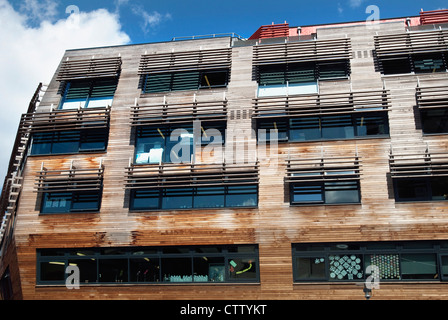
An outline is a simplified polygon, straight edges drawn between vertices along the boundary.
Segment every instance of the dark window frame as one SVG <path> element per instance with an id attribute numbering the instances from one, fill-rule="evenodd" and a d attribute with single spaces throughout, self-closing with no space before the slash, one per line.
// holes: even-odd
<path id="1" fill-rule="evenodd" d="M 354 205 L 361 204 L 361 189 L 360 182 L 357 180 L 338 181 L 323 181 L 296 183 L 290 183 L 289 189 L 290 193 L 290 206 L 297 206 L 320 205 Z M 356 189 L 358 193 L 358 197 L 359 201 L 355 202 L 348 202 L 344 201 L 340 202 L 327 202 L 327 197 L 326 193 L 330 191 L 334 185 L 340 184 L 339 190 L 347 190 L 343 186 L 349 183 L 356 184 Z M 308 194 L 320 194 L 322 200 L 316 201 L 308 201 L 298 202 L 294 201 L 294 189 L 302 186 L 309 189 L 302 189 L 308 192 Z M 311 187 L 320 188 L 320 193 L 312 192 Z"/>
<path id="2" fill-rule="evenodd" d="M 247 284 L 259 283 L 260 279 L 258 245 L 252 244 L 247 245 L 232 245 L 198 246 L 158 247 L 138 247 L 116 248 L 116 254 L 113 249 L 109 255 L 103 248 L 63 249 L 63 254 L 54 256 L 47 254 L 45 249 L 38 249 L 36 252 L 36 279 L 37 285 L 63 285 L 68 275 L 66 274 L 63 279 L 48 281 L 42 280 L 42 270 L 41 265 L 47 263 L 57 263 L 65 268 L 69 265 L 70 261 L 77 261 L 86 260 L 95 261 L 97 266 L 96 281 L 86 283 L 81 281 L 80 285 L 100 285 L 104 284 L 108 285 L 113 284 L 117 285 L 126 284 L 168 284 L 173 285 L 181 283 L 186 283 L 193 285 L 221 283 L 226 284 L 234 284 L 236 283 Z M 143 282 L 130 280 L 132 279 L 140 279 L 131 274 L 131 260 L 136 260 L 139 259 L 145 259 L 158 262 L 159 270 L 158 281 L 149 281 Z M 177 280 L 170 275 L 164 274 L 163 269 L 162 259 L 190 259 L 191 263 L 191 278 L 185 279 L 190 281 L 170 281 Z M 203 259 L 203 257 L 217 258 L 221 258 L 222 264 L 218 266 L 214 263 L 210 263 L 210 267 L 216 267 L 220 279 L 216 282 L 211 279 L 205 281 L 204 277 L 198 277 L 194 274 L 196 270 L 200 270 L 195 265 L 195 259 Z M 101 281 L 100 272 L 100 261 L 121 261 L 126 263 L 128 268 L 121 273 L 122 279 L 117 279 L 114 281 Z M 238 275 L 246 273 L 247 277 L 236 277 L 232 276 L 232 270 L 230 261 L 239 259 L 248 259 L 255 264 L 248 269 Z M 82 278 L 82 269 L 80 272 Z"/>
<path id="3" fill-rule="evenodd" d="M 448 192 L 445 199 L 433 199 L 438 196 L 434 192 L 434 185 L 437 179 L 447 179 L 446 183 L 448 186 L 448 177 L 440 176 L 421 176 L 423 177 L 407 178 L 394 178 L 393 182 L 395 201 L 399 203 L 415 202 L 432 201 L 448 201 Z M 416 183 L 420 183 L 426 186 L 425 192 L 421 197 L 407 198 L 400 197 L 400 188 L 399 184 L 405 185 L 407 187 L 412 187 Z"/>
<path id="4" fill-rule="evenodd" d="M 212 69 L 196 71 L 182 71 L 162 73 L 154 73 L 155 80 L 153 80 L 155 84 L 150 83 L 153 74 L 142 75 L 142 94 L 148 94 L 181 91 L 192 91 L 208 89 L 225 88 L 228 86 L 230 79 L 230 69 L 224 68 Z M 220 84 L 208 86 L 203 84 L 203 80 L 204 76 L 212 73 L 225 73 L 224 82 Z M 151 89 L 151 86 L 155 86 L 155 89 Z"/>
<path id="5" fill-rule="evenodd" d="M 333 138 L 325 137 L 323 133 L 324 125 L 324 119 L 332 123 L 335 122 L 330 119 L 336 117 L 331 115 L 326 115 L 292 118 L 288 117 L 268 118 L 264 119 L 260 118 L 256 120 L 257 141 L 269 142 L 271 139 L 261 140 L 260 139 L 259 129 L 266 129 L 266 135 L 269 135 L 270 123 L 276 123 L 276 126 L 272 125 L 273 129 L 277 128 L 278 132 L 282 132 L 281 137 L 279 134 L 279 142 L 306 142 L 321 141 L 344 140 L 379 138 L 386 138 L 390 137 L 390 129 L 388 112 L 384 111 L 379 111 L 377 112 L 365 112 L 341 114 L 340 116 L 350 117 L 351 128 L 353 129 L 353 137 L 337 137 Z M 308 120 L 310 119 L 319 122 L 319 126 L 310 126 L 309 129 L 318 130 L 320 138 L 314 139 L 292 139 L 293 131 L 298 129 L 294 129 L 293 120 Z M 381 118 L 384 132 L 383 134 L 362 135 L 359 128 L 358 121 L 361 118 L 368 118 L 370 119 Z M 331 128 L 328 125 L 327 128 Z M 280 127 L 282 131 L 279 130 Z"/>
<path id="6" fill-rule="evenodd" d="M 192 187 L 167 188 L 155 189 L 139 189 L 131 190 L 129 203 L 130 211 L 138 212 L 139 211 L 154 211 L 189 210 L 215 210 L 233 208 L 257 208 L 259 201 L 259 188 L 257 184 L 250 185 L 238 186 L 226 186 L 218 185 L 214 186 L 202 187 L 200 185 Z M 170 199 L 164 196 L 168 193 L 173 192 L 173 189 L 178 190 L 175 192 L 182 192 L 182 189 L 192 192 L 188 193 L 184 193 L 187 197 L 191 197 L 191 206 L 184 208 L 164 208 L 163 203 L 164 199 Z M 136 208 L 133 204 L 134 199 L 138 193 L 143 193 L 146 192 L 152 192 L 153 196 L 149 196 L 146 198 L 158 199 L 158 207 L 142 207 Z M 223 206 L 217 207 L 212 207 L 208 206 L 200 207 L 195 206 L 195 197 L 204 197 L 208 195 L 211 196 L 223 196 L 224 200 Z M 250 195 L 256 197 L 256 205 L 240 206 L 228 206 L 226 205 L 232 195 Z M 201 194 L 197 192 L 204 188 L 207 188 L 216 190 L 218 188 L 223 188 L 223 193 L 209 193 Z M 236 187 L 247 187 L 246 189 L 253 189 L 251 193 L 246 190 L 243 190 L 247 192 L 229 192 Z M 144 200 L 144 197 L 139 198 Z M 154 196 L 158 194 L 158 197 Z"/>
<path id="7" fill-rule="evenodd" d="M 29 154 L 31 156 L 60 155 L 67 154 L 96 153 L 106 152 L 108 146 L 109 134 L 109 128 L 101 128 L 97 129 L 94 129 L 62 131 L 35 133 L 32 136 L 32 142 Z M 72 143 L 77 143 L 77 147 L 73 144 L 73 149 L 66 152 L 56 152 L 54 151 L 61 139 L 70 135 L 72 135 Z M 99 136 L 104 138 L 104 147 L 98 148 L 82 148 L 83 144 L 90 140 L 98 140 Z M 40 145 L 48 145 L 44 148 L 49 149 L 49 152 L 35 153 L 33 149 Z M 46 143 L 36 143 L 36 139 L 40 139 L 46 141 Z"/>
<path id="8" fill-rule="evenodd" d="M 407 54 L 395 56 L 388 58 L 379 58 L 379 62 L 381 67 L 381 73 L 384 75 L 409 74 L 422 74 L 448 72 L 448 51 L 444 52 L 437 52 L 418 54 Z M 434 69 L 426 71 L 422 70 L 423 69 L 418 70 L 418 66 L 415 61 L 420 60 L 424 61 L 426 56 L 429 61 L 431 56 L 435 57 L 439 54 L 442 61 L 443 67 L 436 71 Z M 399 64 L 398 61 L 402 61 Z"/>
<path id="9" fill-rule="evenodd" d="M 43 192 L 42 195 L 40 209 L 40 214 L 43 215 L 71 214 L 92 213 L 96 213 L 100 212 L 101 208 L 102 196 L 102 187 L 100 190 L 84 191 L 79 191 L 57 192 Z M 63 211 L 59 211 L 45 210 L 45 205 L 49 196 L 58 197 L 56 196 L 66 197 L 66 199 L 70 199 L 70 207 Z M 93 196 L 97 197 L 97 207 L 94 209 L 89 208 L 87 209 L 75 209 L 73 204 L 80 203 L 89 203 L 92 201 L 81 202 L 80 198 L 88 196 L 86 197 Z"/>

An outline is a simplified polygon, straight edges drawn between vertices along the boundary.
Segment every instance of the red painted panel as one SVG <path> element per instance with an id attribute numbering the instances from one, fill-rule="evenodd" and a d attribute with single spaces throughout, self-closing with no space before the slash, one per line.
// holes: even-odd
<path id="1" fill-rule="evenodd" d="M 285 23 L 283 24 L 279 24 L 265 25 L 260 27 L 249 39 L 249 40 L 260 39 L 272 38 L 281 37 L 288 37 L 289 35 L 289 24 Z"/>
<path id="2" fill-rule="evenodd" d="M 448 23 L 448 9 L 444 9 L 442 10 L 424 11 L 420 12 L 420 16 L 421 22 L 422 25 L 435 24 Z"/>

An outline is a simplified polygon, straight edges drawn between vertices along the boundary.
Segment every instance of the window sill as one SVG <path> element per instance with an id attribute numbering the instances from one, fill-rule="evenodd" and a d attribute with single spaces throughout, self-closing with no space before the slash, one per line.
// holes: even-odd
<path id="1" fill-rule="evenodd" d="M 166 91 L 162 92 L 144 93 L 143 92 L 140 94 L 140 98 L 159 97 L 174 95 L 178 93 L 182 94 L 185 93 L 192 93 L 199 94 L 203 92 L 208 93 L 213 93 L 226 92 L 228 87 L 229 86 L 221 87 L 205 88 L 201 88 L 190 90 L 186 90 Z"/>
<path id="2" fill-rule="evenodd" d="M 426 75 L 442 74 L 446 74 L 448 71 L 442 71 L 438 72 L 434 72 L 420 73 L 411 72 L 413 73 L 408 73 L 392 74 L 384 75 L 386 74 L 381 74 L 381 77 L 384 78 L 404 77 L 418 77 Z"/>
<path id="3" fill-rule="evenodd" d="M 107 153 L 107 150 L 96 150 L 94 151 L 86 151 L 69 153 L 45 154 L 33 155 L 29 155 L 26 157 L 36 158 L 40 157 L 59 156 L 75 155 L 90 154 L 88 155 L 95 154 L 103 154 Z"/>
<path id="4" fill-rule="evenodd" d="M 382 285 L 404 285 L 402 284 L 411 285 L 419 284 L 421 285 L 432 284 L 430 285 L 439 284 L 447 284 L 447 281 L 433 280 L 424 280 L 420 281 L 416 280 L 403 280 L 397 281 L 391 280 L 385 281 L 387 280 L 381 280 L 380 283 Z M 304 285 L 340 285 L 351 286 L 356 285 L 363 286 L 366 280 L 360 280 L 358 281 L 342 281 L 338 282 L 332 281 L 333 282 L 322 281 L 318 281 L 312 282 L 308 281 L 300 282 L 295 282 L 292 284 L 297 286 Z"/>
<path id="5" fill-rule="evenodd" d="M 424 133 L 422 134 L 424 138 L 425 137 L 440 136 L 444 136 L 448 135 L 448 132 L 444 132 L 446 133 Z"/>
<path id="6" fill-rule="evenodd" d="M 328 206 L 332 207 L 337 206 L 360 206 L 363 204 L 361 203 L 337 203 L 333 204 L 319 203 L 308 203 L 304 204 L 290 204 L 291 209 L 292 208 L 303 207 L 309 207 L 324 206 Z"/>
<path id="7" fill-rule="evenodd" d="M 87 215 L 96 215 L 100 213 L 100 211 L 85 211 L 81 212 L 77 211 L 77 212 L 59 213 L 39 213 L 39 216 L 42 217 L 61 216 L 66 216 L 70 215 L 74 216 Z"/>
<path id="8" fill-rule="evenodd" d="M 129 209 L 129 213 L 136 213 L 134 214 L 143 213 L 154 214 L 158 213 L 165 214 L 173 214 L 177 212 L 178 211 L 184 212 L 193 211 L 198 211 L 200 212 L 208 210 L 230 210 L 247 209 L 251 210 L 258 209 L 258 206 L 252 206 L 248 207 L 230 207 L 208 208 L 194 208 L 172 209 L 152 209 L 133 210 Z"/>
<path id="9" fill-rule="evenodd" d="M 390 139 L 390 135 L 377 135 L 379 136 L 363 137 L 346 138 L 330 139 L 309 140 L 303 141 L 292 141 L 285 139 L 280 139 L 278 140 L 278 144 L 286 144 L 291 143 L 289 144 L 304 143 L 308 143 L 329 142 L 350 141 L 370 140 L 377 139 Z M 264 144 L 269 144 L 272 142 L 268 141 L 258 141 L 257 144 L 263 143 Z"/>
<path id="10" fill-rule="evenodd" d="M 415 200 L 412 200 L 408 201 L 395 201 L 396 204 L 412 204 L 414 205 L 420 203 L 424 203 L 424 204 L 428 203 L 432 203 L 436 202 L 440 203 L 445 202 L 448 204 L 448 200 Z"/>
<path id="11" fill-rule="evenodd" d="M 258 286 L 262 284 L 258 281 L 252 282 L 223 282 L 203 283 L 199 282 L 193 283 L 180 283 L 182 282 L 176 283 L 107 283 L 101 284 L 95 283 L 89 284 L 84 283 L 80 283 L 80 287 L 125 287 L 148 286 L 208 286 Z M 35 287 L 38 288 L 64 288 L 67 286 L 64 284 L 36 284 Z"/>

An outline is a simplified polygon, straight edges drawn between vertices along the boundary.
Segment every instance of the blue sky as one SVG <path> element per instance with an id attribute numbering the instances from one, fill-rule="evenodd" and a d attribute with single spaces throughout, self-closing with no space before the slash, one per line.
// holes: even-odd
<path id="1" fill-rule="evenodd" d="M 137 43 L 161 41 L 169 41 L 173 37 L 218 33 L 234 32 L 248 38 L 260 25 L 287 21 L 292 26 L 364 20 L 369 16 L 365 12 L 368 5 L 377 5 L 380 9 L 380 18 L 400 17 L 418 15 L 420 9 L 431 10 L 448 7 L 446 0 L 432 0 L 422 1 L 410 0 L 406 1 L 366 0 L 316 0 L 312 1 L 290 0 L 261 1 L 233 0 L 222 1 L 210 0 L 171 0 L 157 1 L 129 0 L 99 1 L 83 0 L 79 1 L 69 0 L 50 1 L 48 0 L 40 2 L 58 3 L 54 19 L 62 19 L 68 17 L 64 10 L 71 5 L 75 5 L 83 12 L 89 12 L 103 7 L 112 13 L 117 13 L 123 30 L 130 38 L 132 43 Z M 17 10 L 23 9 L 24 4 L 31 1 L 10 1 Z"/>
<path id="2" fill-rule="evenodd" d="M 161 1 L 125 0 L 0 0 L 0 46 L 8 50 L 0 50 L 0 141 L 0 171 L 0 179 L 6 174 L 6 170 L 21 114 L 26 112 L 28 104 L 39 82 L 49 83 L 65 51 L 71 49 L 165 41 L 169 41 L 174 37 L 234 32 L 245 38 L 249 37 L 262 25 L 287 22 L 292 26 L 298 26 L 366 20 L 370 14 L 365 13 L 368 5 L 376 5 L 380 10 L 380 19 L 398 17 L 417 16 L 422 8 L 426 10 L 448 8 L 447 0 L 410 0 L 406 1 L 368 0 L 270 0 L 228 0 L 224 1 L 208 0 L 167 0 Z M 79 9 L 78 15 L 71 15 L 65 12 L 68 7 Z"/>

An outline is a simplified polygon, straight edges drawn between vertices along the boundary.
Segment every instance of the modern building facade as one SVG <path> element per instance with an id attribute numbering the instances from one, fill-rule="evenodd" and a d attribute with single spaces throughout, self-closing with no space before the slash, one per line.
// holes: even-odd
<path id="1" fill-rule="evenodd" d="M 364 299 L 364 285 L 374 276 L 380 287 L 372 290 L 375 299 L 448 299 L 448 125 L 448 12 L 443 10 L 412 17 L 328 25 L 291 27 L 287 24 L 263 26 L 249 39 L 231 36 L 67 51 L 48 86 L 39 86 L 27 112 L 22 117 L 2 195 L 2 211 L 0 276 L 2 299 Z"/>

